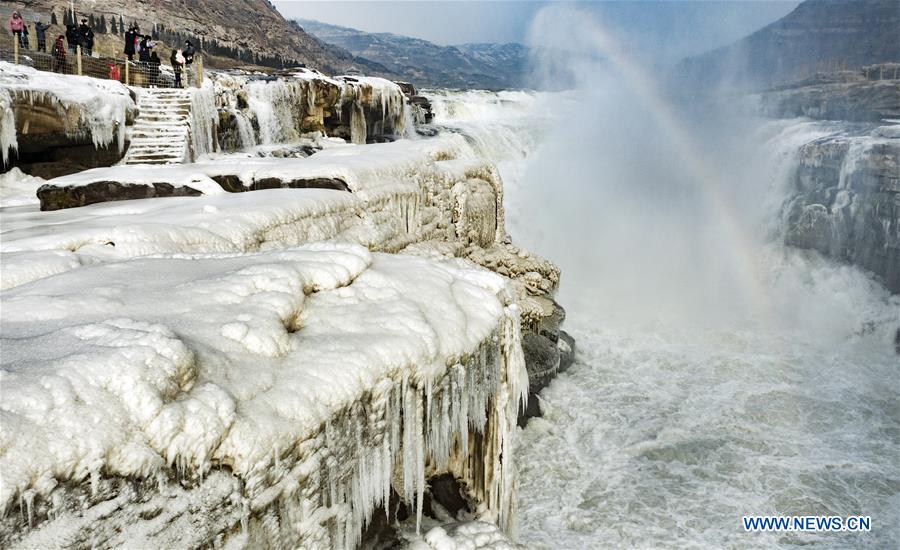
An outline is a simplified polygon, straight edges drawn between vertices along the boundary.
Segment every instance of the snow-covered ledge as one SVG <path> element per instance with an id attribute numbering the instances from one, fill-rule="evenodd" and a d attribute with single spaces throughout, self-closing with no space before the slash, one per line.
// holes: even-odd
<path id="1" fill-rule="evenodd" d="M 291 249 L 236 256 L 228 254 L 139 259 L 81 268 L 3 292 L 2 421 L 0 452 L 3 547 L 113 546 L 190 547 L 228 543 L 315 548 L 355 546 L 374 511 L 394 492 L 420 513 L 426 477 L 446 471 L 459 478 L 487 517 L 509 530 L 514 512 L 514 472 L 510 442 L 519 405 L 527 390 L 517 308 L 506 279 L 461 260 L 438 260 L 373 253 L 357 245 L 317 243 Z"/>

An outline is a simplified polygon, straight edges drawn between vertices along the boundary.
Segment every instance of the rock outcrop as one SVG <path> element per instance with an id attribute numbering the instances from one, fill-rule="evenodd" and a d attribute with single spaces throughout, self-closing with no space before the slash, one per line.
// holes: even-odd
<path id="1" fill-rule="evenodd" d="M 789 118 L 802 116 L 816 119 L 877 122 L 883 119 L 900 118 L 900 64 L 886 64 L 876 67 L 867 67 L 861 70 L 818 74 L 810 78 L 776 87 L 760 96 L 762 110 L 769 116 Z"/>
<path id="2" fill-rule="evenodd" d="M 786 243 L 797 247 L 814 249 L 831 257 L 857 265 L 874 273 L 892 292 L 900 293 L 900 126 L 885 126 L 854 136 L 836 135 L 814 141 L 803 146 L 799 153 L 799 164 L 794 181 L 795 194 L 786 205 L 787 226 Z"/>
<path id="3" fill-rule="evenodd" d="M 3 62 L 0 62 L 0 147 L 4 167 L 17 166 L 34 175 L 51 177 L 95 167 L 112 165 L 123 157 L 127 146 L 126 127 L 133 124 L 137 111 L 133 92 L 117 82 L 75 76 L 65 77 Z"/>

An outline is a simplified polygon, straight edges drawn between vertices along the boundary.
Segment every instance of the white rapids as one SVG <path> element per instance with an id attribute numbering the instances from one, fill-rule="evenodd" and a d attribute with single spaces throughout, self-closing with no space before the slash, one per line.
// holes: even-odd
<path id="1" fill-rule="evenodd" d="M 489 159 L 499 164 L 507 191 L 507 219 L 513 238 L 559 262 L 563 275 L 560 302 L 570 311 L 565 327 L 579 343 L 576 363 L 540 395 L 544 418 L 532 420 L 519 438 L 519 542 L 531 548 L 684 548 L 815 545 L 826 547 L 887 547 L 900 538 L 900 385 L 892 337 L 900 322 L 900 301 L 862 271 L 780 245 L 779 213 L 798 145 L 837 129 L 807 121 L 761 121 L 758 135 L 767 170 L 754 201 L 767 210 L 761 216 L 747 215 L 762 238 L 750 256 L 758 283 L 768 302 L 763 315 L 723 292 L 721 300 L 701 296 L 720 294 L 721 288 L 699 288 L 667 258 L 626 249 L 634 243 L 616 209 L 635 196 L 614 188 L 611 178 L 632 178 L 641 171 L 625 162 L 617 165 L 600 151 L 614 144 L 601 134 L 555 137 L 549 128 L 567 126 L 578 100 L 571 95 L 469 92 L 438 97 L 436 123 L 447 131 L 462 132 Z M 872 516 L 871 533 L 809 534 L 745 533 L 743 515 L 856 515 Z M 641 202 L 648 214 L 683 205 L 677 197 Z M 670 153 L 644 125 L 646 156 Z M 699 251 L 697 271 L 729 268 Z M 645 295 L 637 304 L 624 299 L 640 283 Z M 668 225 L 650 220 L 651 227 L 689 229 L 678 219 Z M 578 186 L 564 180 L 575 175 L 590 181 Z M 657 259 L 656 273 L 635 272 L 650 265 Z M 615 239 L 592 232 L 620 230 Z M 594 225 L 584 211 L 608 222 Z M 570 205 L 588 202 L 585 211 Z"/>

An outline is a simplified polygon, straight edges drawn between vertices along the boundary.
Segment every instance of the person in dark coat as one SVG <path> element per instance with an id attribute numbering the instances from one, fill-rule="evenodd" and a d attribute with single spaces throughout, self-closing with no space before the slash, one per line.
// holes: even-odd
<path id="1" fill-rule="evenodd" d="M 150 85 L 154 87 L 159 87 L 160 67 L 161 61 L 159 57 L 155 51 L 153 51 L 150 56 L 149 61 L 149 69 Z"/>
<path id="2" fill-rule="evenodd" d="M 193 62 L 195 53 L 195 49 L 190 41 L 186 41 L 185 46 L 182 50 L 182 54 L 185 60 L 185 65 L 191 65 Z"/>
<path id="3" fill-rule="evenodd" d="M 22 34 L 20 35 L 21 39 L 21 47 L 25 49 L 30 49 L 29 32 L 28 25 L 24 23 Z"/>
<path id="4" fill-rule="evenodd" d="M 146 63 L 150 61 L 150 55 L 151 51 L 154 46 L 151 36 L 147 35 L 144 35 L 139 44 L 139 60 Z"/>
<path id="5" fill-rule="evenodd" d="M 78 33 L 83 52 L 90 57 L 94 44 L 94 32 L 88 24 L 88 19 L 82 19 L 81 24 L 78 28 Z"/>
<path id="6" fill-rule="evenodd" d="M 80 46 L 80 41 L 79 34 L 75 25 L 71 24 L 66 25 L 66 32 L 65 36 L 68 44 L 68 48 L 70 52 L 75 53 L 77 50 L 77 46 Z"/>
<path id="7" fill-rule="evenodd" d="M 55 42 L 52 50 L 53 66 L 53 71 L 63 73 L 65 72 L 66 58 L 66 48 L 63 35 L 59 35 Z"/>
<path id="8" fill-rule="evenodd" d="M 183 55 L 181 51 L 173 49 L 170 56 L 170 62 L 174 72 L 174 82 L 173 87 L 177 88 L 181 88 L 182 86 Z"/>
<path id="9" fill-rule="evenodd" d="M 50 28 L 51 24 L 44 24 L 37 20 L 34 23 L 37 43 L 37 51 L 46 52 L 46 31 Z"/>
<path id="10" fill-rule="evenodd" d="M 126 55 L 129 61 L 133 61 L 133 59 L 135 52 L 135 47 L 137 39 L 137 29 L 133 26 L 127 30 L 125 34 L 124 54 Z"/>

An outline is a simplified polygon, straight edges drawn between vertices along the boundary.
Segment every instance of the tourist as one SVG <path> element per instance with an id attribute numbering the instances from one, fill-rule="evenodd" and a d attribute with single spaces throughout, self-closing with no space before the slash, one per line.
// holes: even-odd
<path id="1" fill-rule="evenodd" d="M 150 62 L 150 55 L 151 51 L 155 46 L 150 35 L 144 35 L 140 41 L 138 53 L 140 61 L 146 63 Z"/>
<path id="2" fill-rule="evenodd" d="M 125 33 L 124 53 L 127 57 L 129 61 L 132 61 L 136 50 L 138 32 L 137 31 L 136 26 L 132 25 Z"/>
<path id="3" fill-rule="evenodd" d="M 68 48 L 70 52 L 75 53 L 77 52 L 77 48 L 80 44 L 79 34 L 77 29 L 74 24 L 66 25 L 66 30 L 65 37 L 68 44 Z"/>
<path id="4" fill-rule="evenodd" d="M 46 31 L 50 28 L 51 24 L 45 24 L 41 23 L 39 19 L 35 19 L 34 25 L 35 29 L 37 44 L 37 51 L 46 52 Z"/>
<path id="5" fill-rule="evenodd" d="M 159 85 L 160 67 L 161 61 L 159 57 L 155 51 L 153 51 L 150 56 L 149 61 L 149 69 L 150 83 L 151 87 L 158 87 Z"/>
<path id="6" fill-rule="evenodd" d="M 185 46 L 182 51 L 183 56 L 185 65 L 192 65 L 195 53 L 195 49 L 190 41 L 186 41 Z"/>
<path id="7" fill-rule="evenodd" d="M 66 49 L 63 35 L 59 35 L 55 42 L 52 50 L 53 64 L 52 71 L 61 73 L 65 72 L 66 58 Z"/>
<path id="8" fill-rule="evenodd" d="M 27 24 L 25 24 L 23 18 L 23 27 L 22 32 L 20 36 L 20 46 L 24 49 L 30 49 L 29 30 Z"/>
<path id="9" fill-rule="evenodd" d="M 185 61 L 182 51 L 173 49 L 171 53 L 170 60 L 174 73 L 174 82 L 173 87 L 178 88 L 182 88 L 182 72 Z"/>
<path id="10" fill-rule="evenodd" d="M 111 80 L 120 81 L 121 77 L 120 71 L 116 63 L 108 63 L 109 71 L 109 77 Z"/>
<path id="11" fill-rule="evenodd" d="M 83 51 L 86 55 L 91 56 L 94 43 L 94 32 L 88 24 L 88 19 L 82 19 L 81 24 L 78 28 L 78 37 Z"/>
<path id="12" fill-rule="evenodd" d="M 22 38 L 23 30 L 25 27 L 24 21 L 18 12 L 14 11 L 11 16 L 9 20 L 9 29 L 19 42 L 20 47 L 24 47 L 22 43 Z"/>

